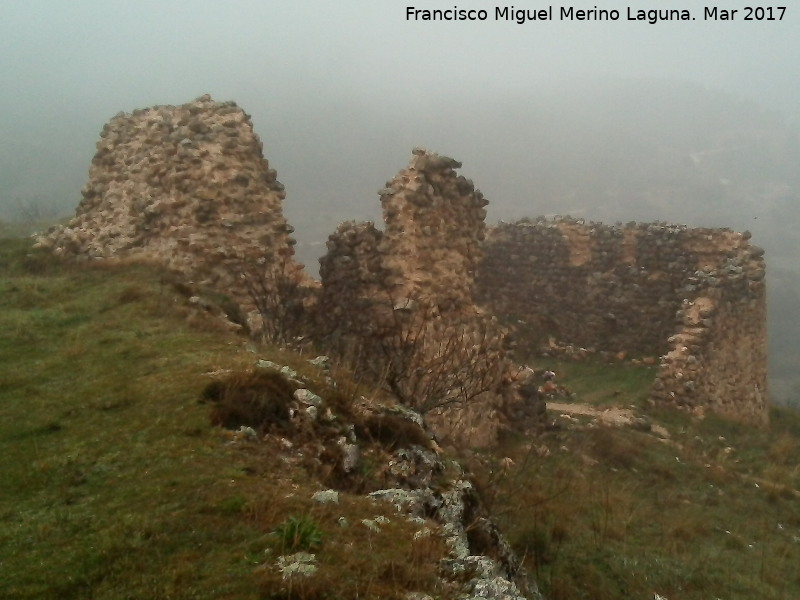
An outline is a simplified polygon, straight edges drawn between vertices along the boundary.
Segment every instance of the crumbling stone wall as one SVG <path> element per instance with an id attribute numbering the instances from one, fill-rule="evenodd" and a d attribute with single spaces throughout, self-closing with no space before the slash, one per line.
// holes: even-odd
<path id="1" fill-rule="evenodd" d="M 186 275 L 196 283 L 223 291 L 244 304 L 250 303 L 239 274 L 243 264 L 276 263 L 285 277 L 302 279 L 301 265 L 294 263 L 292 229 L 282 215 L 281 203 L 286 193 L 262 153 L 263 145 L 253 130 L 249 116 L 233 102 L 215 102 L 207 94 L 180 106 L 159 106 L 117 115 L 104 126 L 75 217 L 65 226 L 58 226 L 39 239 L 39 244 L 67 256 L 98 258 L 133 257 L 152 259 Z"/>
<path id="2" fill-rule="evenodd" d="M 477 297 L 497 315 L 520 331 L 519 342 L 545 335 L 596 351 L 661 356 L 661 366 L 651 394 L 654 400 L 697 410 L 707 409 L 761 424 L 767 419 L 766 382 L 766 319 L 763 250 L 750 244 L 748 235 L 724 229 L 693 229 L 682 225 L 632 223 L 612 226 L 561 217 L 500 224 L 489 232 L 477 278 Z"/>
<path id="3" fill-rule="evenodd" d="M 472 293 L 475 272 L 485 231 L 485 206 L 489 203 L 469 180 L 454 173 L 462 164 L 452 159 L 415 148 L 410 164 L 379 191 L 384 217 L 384 231 L 379 230 L 371 223 L 344 222 L 328 239 L 326 255 L 320 259 L 322 320 L 336 328 L 345 330 L 365 320 L 364 310 L 372 305 L 373 313 L 387 307 L 393 310 L 423 310 L 435 315 L 475 311 Z M 384 316 L 374 318 L 371 327 L 386 320 Z"/>
<path id="4" fill-rule="evenodd" d="M 701 412 L 708 410 L 753 423 L 766 424 L 768 420 L 766 307 L 763 250 L 747 241 L 750 235 L 724 231 L 716 231 L 705 236 L 701 235 L 690 241 L 689 248 L 703 257 L 700 268 L 689 274 L 683 289 L 686 294 L 676 314 L 676 331 L 668 340 L 668 351 L 662 357 L 660 369 L 651 394 L 654 400 Z"/>
<path id="5" fill-rule="evenodd" d="M 381 307 L 388 304 L 394 308 L 390 295 L 391 285 L 396 282 L 397 274 L 391 274 L 385 263 L 385 246 L 383 242 L 384 233 L 371 222 L 359 223 L 351 221 L 340 224 L 327 241 L 327 252 L 320 260 L 320 276 L 322 282 L 319 299 L 319 324 L 320 336 L 339 346 L 346 346 L 351 336 L 373 335 L 378 331 L 378 317 L 385 321 L 387 310 L 381 311 Z"/>
<path id="6" fill-rule="evenodd" d="M 487 201 L 472 182 L 453 170 L 461 167 L 461 162 L 419 149 L 414 149 L 412 162 L 380 191 L 385 227 L 384 236 L 386 267 L 395 277 L 387 281 L 395 297 L 412 298 L 432 304 L 439 310 L 446 312 L 458 311 L 474 305 L 472 294 L 475 269 L 480 256 L 480 243 L 484 238 Z"/>
<path id="7" fill-rule="evenodd" d="M 477 309 L 473 297 L 474 279 L 485 231 L 486 201 L 469 180 L 454 172 L 462 164 L 448 158 L 416 148 L 409 164 L 380 191 L 385 226 L 382 232 L 369 223 L 345 223 L 328 239 L 328 253 L 320 260 L 321 294 L 319 303 L 321 328 L 340 353 L 355 352 L 346 345 L 357 343 L 360 359 L 373 362 L 373 371 L 381 373 L 392 390 L 417 408 L 427 408 L 429 419 L 440 435 L 478 445 L 486 445 L 495 440 L 504 407 L 521 403 L 513 381 L 514 370 L 506 352 L 504 331 L 491 317 Z"/>

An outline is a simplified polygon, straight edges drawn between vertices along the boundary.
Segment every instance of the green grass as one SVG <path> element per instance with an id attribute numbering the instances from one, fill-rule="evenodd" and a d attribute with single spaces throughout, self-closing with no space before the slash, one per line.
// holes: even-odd
<path id="1" fill-rule="evenodd" d="M 249 524 L 214 508 L 227 497 L 250 484 L 236 457 L 223 445 L 219 431 L 209 428 L 207 413 L 196 402 L 207 372 L 251 360 L 241 349 L 241 340 L 199 331 L 188 326 L 177 295 L 159 284 L 152 269 L 134 266 L 124 269 L 64 267 L 30 250 L 25 243 L 3 241 L 0 306 L 0 451 L 4 457 L 0 480 L 0 532 L 0 597 L 14 598 L 112 597 L 112 589 L 126 589 L 130 597 L 174 597 L 178 588 L 182 597 L 226 597 L 248 597 L 246 581 L 253 566 L 246 560 L 250 541 L 260 534 Z M 232 577 L 214 564 L 221 560 L 236 576 Z M 235 547 L 241 559 L 229 559 Z"/>
<path id="2" fill-rule="evenodd" d="M 358 496 L 345 494 L 336 507 L 315 506 L 310 496 L 324 486 L 302 466 L 283 460 L 275 447 L 265 443 L 232 442 L 222 429 L 211 425 L 211 407 L 198 401 L 215 370 L 249 370 L 260 357 L 314 372 L 299 356 L 266 347 L 257 355 L 245 350 L 250 344 L 203 316 L 171 287 L 159 269 L 138 265 L 67 265 L 31 249 L 29 240 L 1 240 L 0 247 L 0 480 L 0 597 L 6 599 L 86 598 L 320 598 L 353 597 L 366 590 L 396 589 L 408 584 L 432 592 L 438 584 L 431 576 L 436 564 L 420 571 L 423 583 L 406 573 L 406 581 L 398 581 L 390 566 L 414 550 L 413 534 L 419 527 L 399 519 L 392 523 L 392 535 L 369 535 L 358 527 L 342 528 L 338 520 L 342 515 L 354 524 L 387 510 Z M 293 515 L 309 515 L 321 530 L 320 571 L 326 586 L 289 590 L 275 571 L 275 529 Z M 337 583 L 335 573 L 355 572 Z M 381 552 L 369 552 L 369 545 L 380 546 Z M 363 576 L 353 564 L 363 563 Z M 433 544 L 432 555 L 444 549 Z"/>
<path id="3" fill-rule="evenodd" d="M 444 546 L 439 535 L 413 539 L 419 527 L 359 494 L 341 492 L 339 504 L 318 504 L 309 500 L 326 478 L 311 456 L 283 451 L 276 441 L 238 441 L 211 424 L 212 406 L 198 401 L 216 372 L 247 373 L 259 357 L 290 365 L 308 376 L 316 372 L 302 357 L 270 347 L 248 352 L 248 343 L 197 312 L 158 269 L 140 265 L 67 265 L 31 249 L 28 240 L 1 240 L 0 245 L 0 591 L 0 599 L 237 598 L 402 598 L 411 590 L 446 599 L 455 595 L 435 577 Z M 644 398 L 654 372 L 650 367 L 616 364 L 538 361 L 531 366 L 556 370 L 559 382 L 577 394 L 574 401 L 630 406 L 670 431 L 669 441 L 632 429 L 564 425 L 531 439 L 511 438 L 493 452 L 474 455 L 470 464 L 485 502 L 549 600 L 654 598 L 787 600 L 800 597 L 800 498 L 800 419 L 794 410 L 774 408 L 769 430 L 760 430 L 709 416 L 702 421 L 674 411 L 648 409 Z M 275 564 L 285 547 L 282 524 L 309 523 L 309 548 L 315 549 L 317 572 L 312 578 L 284 580 Z M 396 444 L 396 427 L 389 421 L 359 424 L 374 446 L 365 445 L 360 477 L 379 477 L 387 455 L 379 446 Z M 366 392 L 343 371 L 336 376 L 354 397 Z M 391 519 L 376 532 L 360 523 L 381 514 Z M 331 405 L 346 411 L 346 398 L 338 397 Z M 504 456 L 515 461 L 509 469 L 498 468 Z M 316 381 L 313 391 L 325 395 L 325 384 Z"/>
<path id="4" fill-rule="evenodd" d="M 800 416 L 789 409 L 773 409 L 771 429 L 765 431 L 713 417 L 698 420 L 680 412 L 654 411 L 645 414 L 651 421 L 667 426 L 672 438 L 668 441 L 628 428 L 570 426 L 546 432 L 535 440 L 511 440 L 501 453 L 512 458 L 515 466 L 498 477 L 494 469 L 494 508 L 500 524 L 550 600 L 581 598 L 594 599 L 653 598 L 655 593 L 667 598 L 788 599 L 800 597 L 800 578 L 795 567 L 800 559 L 800 508 L 795 490 L 800 484 L 798 476 Z M 631 376 L 629 367 L 607 367 L 607 376 L 598 379 L 598 387 L 617 388 Z M 636 405 L 641 392 L 634 389 L 616 395 L 619 405 Z M 590 365 L 569 371 L 583 373 L 594 368 Z"/>
<path id="5" fill-rule="evenodd" d="M 575 394 L 574 400 L 581 402 L 603 406 L 608 405 L 626 405 L 644 406 L 650 387 L 657 373 L 657 366 L 637 365 L 627 362 L 608 362 L 598 358 L 593 358 L 583 361 L 565 360 L 535 357 L 528 361 L 529 366 L 537 370 L 552 370 L 557 374 L 556 383 L 567 388 L 571 392 Z"/>

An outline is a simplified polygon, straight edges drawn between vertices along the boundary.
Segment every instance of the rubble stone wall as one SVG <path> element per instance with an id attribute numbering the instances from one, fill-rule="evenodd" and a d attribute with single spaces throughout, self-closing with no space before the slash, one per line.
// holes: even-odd
<path id="1" fill-rule="evenodd" d="M 485 207 L 488 203 L 468 179 L 454 173 L 462 165 L 453 159 L 415 148 L 410 164 L 380 190 L 384 221 L 383 232 L 370 223 L 344 223 L 328 238 L 326 255 L 319 260 L 322 291 L 323 319 L 333 325 L 364 321 L 365 302 L 400 310 L 424 310 L 434 315 L 475 311 L 472 293 L 475 270 L 481 253 L 480 246 L 485 234 Z"/>
<path id="2" fill-rule="evenodd" d="M 380 305 L 390 302 L 385 291 L 390 274 L 385 264 L 383 234 L 372 222 L 358 223 L 350 221 L 340 224 L 334 233 L 330 235 L 327 244 L 327 253 L 320 260 L 321 287 L 319 305 L 319 327 L 322 337 L 370 335 L 378 325 L 369 316 L 375 317 Z M 343 339 L 337 342 L 347 344 Z"/>
<path id="3" fill-rule="evenodd" d="M 766 313 L 763 250 L 750 244 L 748 233 L 656 223 L 634 223 L 613 226 L 560 217 L 501 224 L 489 231 L 477 277 L 477 299 L 502 320 L 516 328 L 521 345 L 528 338 L 543 344 L 545 336 L 596 351 L 661 356 L 661 366 L 652 391 L 653 400 L 696 410 L 709 409 L 735 418 L 761 423 L 767 420 L 766 379 Z"/>
<path id="4" fill-rule="evenodd" d="M 397 395 L 405 398 L 415 408 L 429 410 L 429 420 L 440 436 L 480 447 L 494 442 L 502 418 L 499 412 L 520 403 L 513 382 L 513 368 L 505 350 L 504 331 L 487 315 L 476 307 L 473 294 L 474 280 L 485 232 L 486 200 L 467 178 L 455 174 L 460 162 L 416 148 L 409 164 L 380 191 L 384 220 L 383 232 L 370 223 L 343 223 L 327 241 L 328 253 L 321 259 L 320 326 L 337 352 L 355 352 L 347 343 L 357 345 L 359 358 L 368 363 L 374 360 Z"/>
<path id="5" fill-rule="evenodd" d="M 455 311 L 474 306 L 472 295 L 475 269 L 480 256 L 480 243 L 484 238 L 487 201 L 468 179 L 455 173 L 461 162 L 416 148 L 409 166 L 392 179 L 380 193 L 385 225 L 384 252 L 387 267 L 397 278 L 387 281 L 396 297 L 413 298 L 431 303 L 444 312 Z"/>
<path id="6" fill-rule="evenodd" d="M 263 145 L 254 131 L 249 116 L 233 102 L 215 102 L 207 95 L 180 106 L 159 106 L 116 115 L 103 128 L 75 216 L 66 226 L 57 227 L 41 237 L 38 243 L 60 254 L 91 258 L 132 257 L 151 259 L 185 274 L 199 284 L 225 291 L 238 300 L 247 303 L 247 295 L 238 276 L 242 264 L 253 264 L 264 258 L 281 264 L 292 277 L 301 278 L 301 266 L 294 263 L 292 229 L 282 215 L 283 186 L 263 156 Z"/>

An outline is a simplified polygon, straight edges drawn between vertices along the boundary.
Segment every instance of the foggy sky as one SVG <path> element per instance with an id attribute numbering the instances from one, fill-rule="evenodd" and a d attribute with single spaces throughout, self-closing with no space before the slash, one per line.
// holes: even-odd
<path id="1" fill-rule="evenodd" d="M 229 1 L 187 0 L 119 2 L 84 0 L 69 2 L 35 1 L 4 3 L 0 25 L 0 175 L 0 216 L 24 199 L 54 203 L 68 213 L 77 203 L 100 128 L 115 113 L 158 104 L 180 104 L 208 92 L 217 100 L 233 99 L 249 112 L 265 145 L 265 153 L 287 188 L 286 215 L 302 215 L 308 207 L 363 202 L 363 216 L 374 210 L 376 189 L 406 163 L 412 146 L 424 146 L 464 161 L 464 173 L 475 180 L 500 213 L 509 194 L 525 196 L 534 185 L 519 164 L 501 173 L 484 167 L 487 157 L 525 152 L 514 132 L 536 120 L 536 114 L 509 115 L 503 110 L 507 98 L 519 99 L 588 78 L 681 80 L 729 92 L 800 121 L 799 94 L 800 9 L 790 6 L 782 22 L 703 22 L 700 7 L 694 7 L 697 21 L 669 23 L 609 22 L 408 22 L 404 8 L 493 8 L 505 4 L 484 2 L 340 0 L 336 2 L 256 0 Z M 685 8 L 695 2 L 603 1 L 573 4 L 580 8 Z M 517 8 L 546 8 L 545 2 L 517 2 Z M 476 123 L 480 123 L 480 137 L 469 135 Z"/>

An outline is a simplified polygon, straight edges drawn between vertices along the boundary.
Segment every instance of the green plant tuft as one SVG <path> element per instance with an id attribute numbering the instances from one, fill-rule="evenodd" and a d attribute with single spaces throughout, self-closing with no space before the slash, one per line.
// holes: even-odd
<path id="1" fill-rule="evenodd" d="M 308 551 L 317 549 L 322 545 L 323 534 L 317 523 L 312 519 L 306 516 L 292 516 L 282 523 L 274 532 L 279 538 L 281 545 L 281 549 L 283 553 L 292 553 L 300 551 Z"/>

